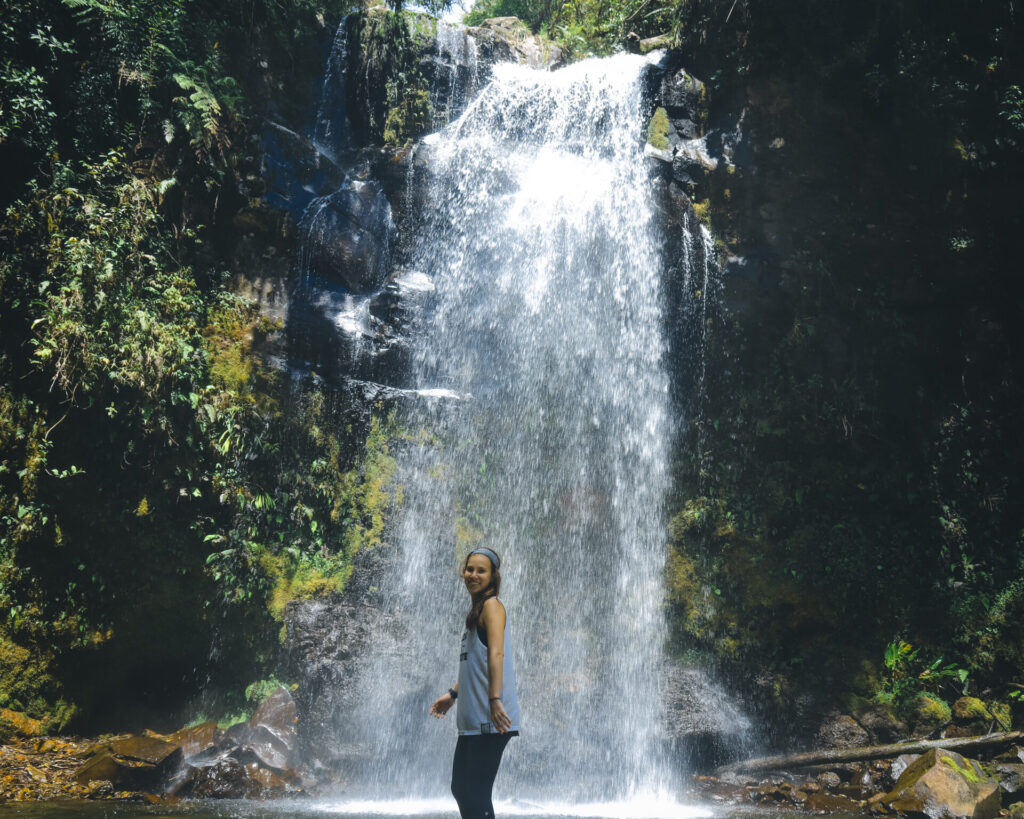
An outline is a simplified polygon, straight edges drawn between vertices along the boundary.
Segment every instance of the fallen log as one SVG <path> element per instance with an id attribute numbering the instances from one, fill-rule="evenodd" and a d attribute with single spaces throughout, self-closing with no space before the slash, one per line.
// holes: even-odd
<path id="1" fill-rule="evenodd" d="M 826 750 L 752 759 L 733 763 L 720 767 L 714 772 L 718 776 L 733 773 L 750 773 L 803 768 L 825 764 L 838 764 L 876 759 L 893 758 L 903 754 L 919 754 L 934 748 L 963 752 L 996 748 L 1024 741 L 1024 731 L 995 733 L 974 737 L 913 741 L 882 745 Z"/>

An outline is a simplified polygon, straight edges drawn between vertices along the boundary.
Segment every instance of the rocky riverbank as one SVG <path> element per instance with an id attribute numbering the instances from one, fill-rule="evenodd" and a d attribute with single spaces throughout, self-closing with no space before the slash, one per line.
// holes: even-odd
<path id="1" fill-rule="evenodd" d="M 865 813 L 875 815 L 902 815 L 946 819 L 953 817 L 992 819 L 997 816 L 1024 816 L 1024 735 L 1019 731 L 991 732 L 1001 721 L 978 699 L 962 696 L 949 711 L 947 720 L 922 738 L 899 742 L 912 733 L 883 707 L 875 705 L 853 715 L 836 713 L 826 718 L 818 734 L 818 751 L 752 760 L 722 766 L 711 776 L 695 776 L 696 793 L 712 801 L 754 804 L 788 810 L 797 809 L 817 813 Z"/>
<path id="2" fill-rule="evenodd" d="M 756 805 L 760 808 L 811 813 L 920 816 L 930 819 L 1024 817 L 1024 742 L 1019 731 L 966 737 L 965 730 L 978 721 L 977 701 L 961 698 L 939 739 L 905 743 L 909 747 L 929 745 L 922 753 L 900 753 L 897 745 L 871 746 L 873 736 L 891 737 L 888 729 L 864 730 L 865 715 L 834 714 L 823 725 L 818 739 L 828 739 L 817 752 L 734 763 L 711 774 L 693 776 L 693 799 L 728 805 Z M 288 690 L 279 686 L 259 705 L 251 719 L 220 729 L 214 721 L 188 726 L 167 735 L 153 732 L 86 739 L 62 737 L 24 736 L 40 729 L 39 722 L 20 720 L 11 711 L 0 714 L 11 731 L 23 734 L 0 747 L 0 802 L 81 799 L 173 803 L 183 799 L 268 799 L 316 794 L 316 782 L 300 771 L 296 705 Z M 941 744 L 973 749 L 971 757 Z M 874 723 L 886 722 L 876 713 Z"/>
<path id="3" fill-rule="evenodd" d="M 23 735 L 0 747 L 0 802 L 69 799 L 104 799 L 164 802 L 185 798 L 258 799 L 303 795 L 310 783 L 295 769 L 296 707 L 288 690 L 280 686 L 263 701 L 249 720 L 222 729 L 213 721 L 188 726 L 170 734 L 147 732 L 90 739 L 23 736 L 37 726 L 21 723 L 19 732 Z"/>

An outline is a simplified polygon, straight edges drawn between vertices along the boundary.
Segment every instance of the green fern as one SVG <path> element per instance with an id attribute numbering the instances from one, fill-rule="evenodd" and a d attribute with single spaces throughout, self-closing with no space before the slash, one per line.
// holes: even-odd
<path id="1" fill-rule="evenodd" d="M 90 16 L 94 13 L 110 18 L 126 18 L 128 15 L 126 11 L 116 4 L 103 3 L 98 0 L 62 0 L 63 4 L 74 12 L 77 17 L 81 20 Z"/>

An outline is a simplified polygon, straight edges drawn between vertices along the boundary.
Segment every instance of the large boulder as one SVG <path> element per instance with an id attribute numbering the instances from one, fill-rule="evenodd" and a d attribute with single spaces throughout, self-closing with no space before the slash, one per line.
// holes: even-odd
<path id="1" fill-rule="evenodd" d="M 964 696 L 956 700 L 951 709 L 951 717 L 953 724 L 946 730 L 946 736 L 957 737 L 975 736 L 985 734 L 993 721 L 993 716 L 983 701 L 977 698 Z"/>
<path id="2" fill-rule="evenodd" d="M 873 704 L 859 710 L 853 715 L 857 722 L 869 735 L 872 744 L 886 744 L 901 741 L 909 735 L 909 728 L 901 721 L 885 706 L 881 704 Z"/>
<path id="3" fill-rule="evenodd" d="M 826 717 L 818 729 L 816 740 L 817 748 L 851 748 L 864 746 L 870 744 L 870 737 L 863 727 L 850 715 L 834 713 Z"/>
<path id="4" fill-rule="evenodd" d="M 931 749 L 910 765 L 900 777 L 895 787 L 882 801 L 889 809 L 914 816 L 926 816 L 932 819 L 952 819 L 957 816 L 972 819 L 992 819 L 999 814 L 1001 806 L 999 783 L 987 775 L 976 760 L 966 759 L 957 753 L 940 749 Z"/>

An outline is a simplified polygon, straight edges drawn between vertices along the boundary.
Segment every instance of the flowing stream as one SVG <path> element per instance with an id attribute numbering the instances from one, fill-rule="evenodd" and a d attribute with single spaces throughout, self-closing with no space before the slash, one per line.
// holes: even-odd
<path id="1" fill-rule="evenodd" d="M 553 813 L 579 813 L 579 805 L 628 802 L 650 817 L 672 803 L 679 786 L 660 739 L 663 624 L 664 510 L 671 425 L 661 310 L 659 238 L 643 151 L 642 56 L 625 55 L 584 62 L 550 73 L 503 63 L 458 120 L 425 141 L 428 203 L 414 232 L 410 274 L 428 280 L 433 291 L 414 319 L 415 377 L 420 394 L 440 397 L 418 403 L 402 420 L 410 438 L 400 457 L 405 509 L 398 530 L 399 566 L 380 591 L 400 622 L 401 637 L 371 647 L 356 681 L 358 706 L 341 721 L 339 742 L 355 750 L 347 794 L 376 799 L 445 799 L 455 738 L 454 712 L 443 722 L 426 718 L 428 704 L 456 680 L 458 639 L 469 602 L 458 574 L 459 561 L 473 546 L 487 544 L 504 556 L 502 597 L 507 609 L 523 714 L 522 734 L 507 749 L 495 792 L 522 805 L 547 804 Z"/>

